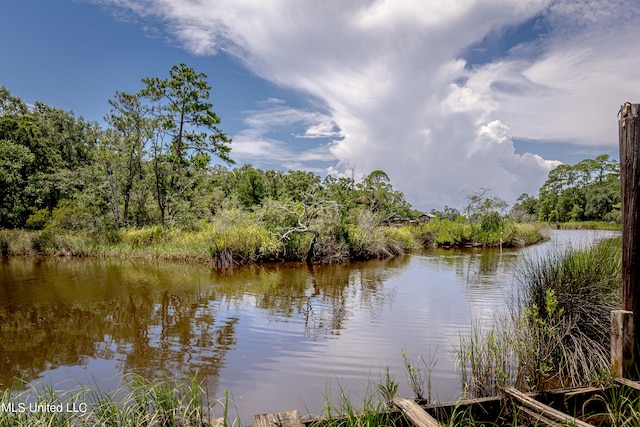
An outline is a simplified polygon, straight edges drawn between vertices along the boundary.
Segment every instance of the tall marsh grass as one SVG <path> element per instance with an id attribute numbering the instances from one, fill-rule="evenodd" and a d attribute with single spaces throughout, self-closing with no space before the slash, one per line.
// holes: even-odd
<path id="1" fill-rule="evenodd" d="M 240 210 L 230 210 L 221 213 L 210 221 L 192 225 L 187 229 L 176 226 L 152 226 L 106 230 L 101 235 L 75 230 L 56 230 L 51 228 L 37 231 L 15 230 L 0 230 L 0 256 L 80 256 L 131 257 L 193 261 L 220 267 L 267 261 L 305 261 L 311 247 L 313 232 L 297 232 L 289 234 L 286 240 L 281 239 L 282 229 L 275 229 L 258 217 Z M 505 246 L 519 246 L 535 243 L 548 237 L 545 230 L 537 225 L 504 223 L 498 232 L 484 230 L 478 225 L 443 220 L 424 224 L 413 224 L 396 227 L 382 224 L 374 214 L 366 211 L 359 215 L 355 224 L 346 225 L 339 229 L 319 229 L 311 260 L 315 262 L 341 263 L 352 259 L 387 258 L 434 246 L 463 246 L 471 243 L 483 246 L 497 246 L 502 238 Z"/>
<path id="2" fill-rule="evenodd" d="M 578 222 L 573 222 L 557 223 L 556 226 L 559 229 L 572 229 L 595 230 L 621 230 L 621 224 L 615 222 L 593 221 L 580 221 Z"/>
<path id="3" fill-rule="evenodd" d="M 509 303 L 509 310 L 498 317 L 491 328 L 474 327 L 469 336 L 462 336 L 458 354 L 464 388 L 472 395 L 481 396 L 494 394 L 499 386 L 512 385 L 525 390 L 541 390 L 553 387 L 578 386 L 594 381 L 609 371 L 610 343 L 610 312 L 621 305 L 620 285 L 621 281 L 621 239 L 611 239 L 588 248 L 576 249 L 556 249 L 543 258 L 532 258 L 523 262 L 518 273 L 519 290 Z"/>
<path id="4" fill-rule="evenodd" d="M 127 375 L 118 389 L 112 392 L 103 391 L 98 386 L 90 387 L 79 385 L 76 389 L 61 391 L 57 391 L 47 384 L 34 385 L 20 392 L 19 384 L 13 389 L 6 389 L 0 395 L 0 426 L 111 426 L 115 427 L 126 426 L 174 426 L 210 426 L 217 406 L 224 417 L 222 421 L 225 426 L 229 425 L 228 415 L 229 399 L 210 402 L 205 391 L 195 376 L 183 382 L 165 379 L 157 380 L 148 380 L 136 375 Z M 230 422 L 234 424 L 239 423 L 237 419 Z"/>
<path id="5" fill-rule="evenodd" d="M 538 380 L 562 384 L 581 384 L 593 379 L 598 373 L 607 372 L 609 368 L 610 351 L 611 311 L 621 307 L 621 238 L 607 240 L 589 248 L 557 250 L 547 257 L 527 261 L 522 265 L 519 275 L 521 286 L 512 308 L 512 319 L 523 315 L 527 323 L 521 330 L 528 331 L 528 336 L 523 337 L 547 351 L 547 355 L 530 354 L 526 359 L 533 359 L 533 366 L 527 366 L 530 375 L 541 369 L 534 356 L 546 359 L 551 375 L 544 375 Z"/>
<path id="6" fill-rule="evenodd" d="M 467 223 L 462 219 L 454 221 L 448 220 L 434 220 L 422 226 L 423 232 L 430 233 L 433 237 L 432 241 L 437 246 L 463 246 L 472 244 L 486 247 L 499 246 L 501 241 L 505 247 L 519 247 L 534 244 L 550 238 L 552 232 L 546 224 L 538 223 L 516 223 L 509 221 L 497 221 L 494 225 Z"/>
<path id="7" fill-rule="evenodd" d="M 406 421 L 401 414 L 396 411 L 391 410 L 386 400 L 381 401 L 377 396 L 381 389 L 389 386 L 389 381 L 391 381 L 392 388 L 397 388 L 397 384 L 388 378 L 385 378 L 385 383 L 381 382 L 375 388 L 370 381 L 364 393 L 365 394 L 354 399 L 349 391 L 339 384 L 338 387 L 339 396 L 335 400 L 328 391 L 324 396 L 325 402 L 325 413 L 315 422 L 311 424 L 314 427 L 375 427 L 384 426 L 405 425 Z M 398 423 L 401 419 L 405 423 Z M 358 402 L 357 407 L 354 401 Z"/>

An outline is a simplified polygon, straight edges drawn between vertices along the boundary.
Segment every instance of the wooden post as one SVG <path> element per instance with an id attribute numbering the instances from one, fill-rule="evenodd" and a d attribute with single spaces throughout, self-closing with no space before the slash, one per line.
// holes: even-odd
<path id="1" fill-rule="evenodd" d="M 612 311 L 611 322 L 611 369 L 616 378 L 629 378 L 634 374 L 633 369 L 633 350 L 634 336 L 633 313 L 630 311 L 620 310 Z"/>
<path id="2" fill-rule="evenodd" d="M 634 340 L 631 344 L 633 348 L 633 360 L 640 361 L 640 355 L 638 351 L 640 340 L 638 336 L 640 332 L 640 224 L 638 216 L 640 212 L 640 123 L 639 110 L 640 104 L 625 103 L 620 109 L 619 130 L 622 218 L 622 309 L 633 312 Z M 638 373 L 634 371 L 630 373 L 636 378 Z"/>

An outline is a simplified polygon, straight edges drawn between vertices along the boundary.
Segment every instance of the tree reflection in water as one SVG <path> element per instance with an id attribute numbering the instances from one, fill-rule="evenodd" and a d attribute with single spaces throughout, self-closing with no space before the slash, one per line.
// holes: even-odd
<path id="1" fill-rule="evenodd" d="M 272 264 L 244 266 L 220 271 L 184 264 L 141 260 L 51 259 L 40 260 L 13 258 L 0 263 L 0 384 L 9 385 L 16 374 L 26 380 L 74 377 L 78 372 L 112 377 L 131 372 L 154 378 L 163 374 L 176 378 L 197 372 L 214 398 L 227 386 L 242 402 L 243 415 L 287 409 L 321 408 L 324 402 L 319 392 L 334 377 L 349 387 L 361 387 L 366 378 L 387 363 L 400 385 L 400 394 L 411 395 L 411 391 L 403 388 L 404 368 L 400 351 L 405 348 L 412 356 L 430 356 L 429 349 L 436 348 L 437 365 L 432 380 L 440 399 L 455 399 L 461 391 L 451 358 L 460 335 L 471 328 L 471 319 L 491 320 L 513 286 L 512 274 L 519 258 L 528 253 L 543 254 L 547 244 L 519 250 L 467 250 L 427 250 L 410 256 L 341 265 Z M 586 233 L 573 232 L 566 236 L 581 240 Z M 560 230 L 553 237 L 564 236 Z"/>
<path id="2" fill-rule="evenodd" d="M 332 266 L 280 265 L 247 266 L 229 271 L 216 271 L 189 265 L 144 261 L 56 259 L 39 260 L 12 258 L 1 264 L 0 309 L 0 385 L 10 386 L 16 376 L 27 382 L 40 378 L 44 372 L 64 366 L 84 366 L 89 359 L 115 360 L 121 373 L 133 372 L 149 377 L 164 375 L 174 377 L 197 372 L 215 384 L 229 354 L 237 344 L 237 328 L 245 312 L 260 313 L 270 321 L 292 323 L 305 338 L 316 341 L 340 334 L 354 309 L 365 310 L 374 316 L 385 305 L 393 302 L 393 291 L 384 290 L 383 282 L 390 273 L 406 264 L 407 259 L 399 258 L 382 262 L 385 268 L 359 268 L 359 263 Z"/>

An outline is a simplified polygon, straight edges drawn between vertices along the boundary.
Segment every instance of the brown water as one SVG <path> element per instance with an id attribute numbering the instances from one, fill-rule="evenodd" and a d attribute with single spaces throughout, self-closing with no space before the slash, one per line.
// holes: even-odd
<path id="1" fill-rule="evenodd" d="M 370 382 L 379 380 L 386 365 L 400 384 L 400 395 L 412 396 L 406 383 L 401 352 L 404 348 L 413 357 L 438 358 L 432 375 L 433 397 L 441 401 L 454 399 L 460 392 L 459 373 L 454 370 L 455 349 L 461 333 L 468 332 L 473 318 L 490 323 L 495 312 L 504 308 L 505 298 L 517 285 L 512 274 L 523 255 L 542 255 L 553 246 L 588 242 L 613 234 L 608 232 L 558 231 L 551 242 L 519 250 L 432 250 L 384 261 L 369 261 L 336 266 L 266 265 L 242 267 L 224 273 L 197 266 L 153 261 L 50 258 L 41 260 L 14 258 L 0 262 L 0 386 L 11 385 L 15 376 L 31 382 L 46 381 L 56 389 L 73 388 L 80 383 L 115 389 L 122 373 L 134 372 L 153 378 L 162 375 L 179 377 L 197 372 L 213 399 L 223 396 L 228 387 L 239 412 L 243 424 L 250 422 L 252 414 L 298 409 L 303 413 L 322 413 L 325 396 L 337 396 L 340 387 L 349 391 L 356 405 Z"/>

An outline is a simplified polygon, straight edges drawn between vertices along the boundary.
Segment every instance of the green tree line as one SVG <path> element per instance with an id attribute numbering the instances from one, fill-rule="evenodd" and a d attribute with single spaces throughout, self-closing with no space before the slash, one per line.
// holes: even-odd
<path id="1" fill-rule="evenodd" d="M 400 190 L 394 190 L 386 173 L 377 169 L 358 182 L 352 177 L 322 177 L 311 172 L 262 170 L 247 164 L 234 168 L 231 153 L 232 141 L 219 127 L 221 121 L 210 102 L 210 87 L 204 75 L 181 63 L 171 68 L 167 78 L 143 78 L 141 89 L 135 93 L 118 92 L 109 100 L 110 110 L 106 116 L 104 128 L 66 111 L 37 102 L 32 107 L 13 95 L 3 86 L 0 90 L 0 228 L 52 229 L 89 232 L 95 234 L 154 225 L 193 228 L 226 210 L 241 210 L 255 214 L 260 221 L 275 223 L 274 227 L 285 239 L 291 235 L 290 229 L 305 232 L 312 229 L 310 221 L 329 213 L 338 231 L 354 223 L 366 211 L 376 223 L 389 222 L 396 218 L 410 218 L 416 215 Z"/>
<path id="2" fill-rule="evenodd" d="M 520 220 L 536 220 L 548 222 L 595 221 L 620 222 L 621 216 L 620 210 L 621 206 L 620 170 L 618 161 L 605 154 L 592 159 L 585 159 L 574 165 L 561 164 L 550 172 L 547 180 L 540 189 L 538 198 L 533 197 L 526 194 L 521 195 L 511 211 L 511 216 Z"/>

